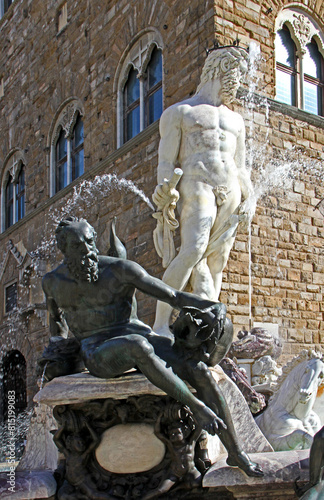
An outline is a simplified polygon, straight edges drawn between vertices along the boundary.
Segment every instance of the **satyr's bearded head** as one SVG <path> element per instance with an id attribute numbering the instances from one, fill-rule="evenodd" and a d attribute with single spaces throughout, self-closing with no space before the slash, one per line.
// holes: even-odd
<path id="1" fill-rule="evenodd" d="M 72 217 L 68 217 L 59 223 L 56 231 L 57 247 L 61 250 L 65 257 L 65 263 L 73 277 L 78 280 L 90 282 L 98 280 L 98 251 L 96 247 L 96 233 L 93 227 L 85 220 Z"/>
<path id="2" fill-rule="evenodd" d="M 219 78 L 221 85 L 220 96 L 224 105 L 232 102 L 235 97 L 240 84 L 241 79 L 247 71 L 248 67 L 248 53 L 244 49 L 237 47 L 227 47 L 214 50 L 208 55 L 203 68 L 201 76 L 201 80 L 196 93 L 208 82 Z"/>

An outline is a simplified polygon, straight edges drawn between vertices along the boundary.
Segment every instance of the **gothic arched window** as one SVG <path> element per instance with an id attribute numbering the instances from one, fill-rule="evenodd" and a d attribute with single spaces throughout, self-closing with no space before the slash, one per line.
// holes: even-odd
<path id="1" fill-rule="evenodd" d="M 148 126 L 160 118 L 163 110 L 163 103 L 162 80 L 163 71 L 162 50 L 162 40 L 160 35 L 154 30 L 147 30 L 142 35 L 137 37 L 136 41 L 130 47 L 120 64 L 117 70 L 115 83 L 117 94 L 117 145 L 118 147 L 142 131 Z"/>
<path id="2" fill-rule="evenodd" d="M 50 193 L 53 195 L 63 189 L 73 181 L 84 173 L 84 128 L 81 110 L 78 104 L 73 101 L 60 112 L 58 117 L 52 130 L 51 145 L 51 159 L 50 163 L 51 173 L 51 180 Z"/>
<path id="3" fill-rule="evenodd" d="M 124 119 L 124 143 L 132 138 L 149 125 L 160 118 L 162 111 L 162 51 L 156 47 L 152 51 L 150 60 L 144 72 L 142 67 L 141 73 L 132 67 L 129 72 L 123 93 Z"/>
<path id="4" fill-rule="evenodd" d="M 22 158 L 22 154 L 18 152 L 14 152 L 5 165 L 1 193 L 1 227 L 2 231 L 7 229 L 25 216 L 25 167 Z"/>
<path id="5" fill-rule="evenodd" d="M 281 102 L 296 106 L 308 112 L 324 116 L 323 100 L 324 84 L 324 37 L 315 21 L 304 12 L 296 8 L 283 9 L 276 22 L 277 26 L 276 31 L 276 99 Z"/>

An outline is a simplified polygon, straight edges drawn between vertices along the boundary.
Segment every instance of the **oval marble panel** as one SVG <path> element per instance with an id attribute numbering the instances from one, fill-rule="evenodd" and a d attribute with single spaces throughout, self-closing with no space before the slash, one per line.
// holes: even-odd
<path id="1" fill-rule="evenodd" d="M 96 450 L 96 458 L 101 467 L 113 473 L 135 473 L 148 471 L 160 463 L 164 457 L 165 453 L 165 444 L 155 436 L 153 426 L 148 424 L 129 423 L 117 425 L 109 429 L 103 433 L 100 444 Z"/>

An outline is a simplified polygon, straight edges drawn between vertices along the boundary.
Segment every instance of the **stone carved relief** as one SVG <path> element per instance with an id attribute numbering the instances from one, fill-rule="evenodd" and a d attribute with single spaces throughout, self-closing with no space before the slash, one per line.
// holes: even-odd
<path id="1" fill-rule="evenodd" d="M 53 135 L 51 141 L 52 146 L 54 146 L 58 139 L 62 127 L 67 138 L 72 135 L 74 126 L 76 122 L 79 113 L 83 117 L 83 112 L 80 103 L 75 99 L 65 106 L 63 110 L 60 114 L 56 122 Z"/>
<path id="2" fill-rule="evenodd" d="M 311 42 L 312 38 L 315 37 L 322 55 L 324 54 L 324 37 L 316 23 L 306 13 L 303 13 L 299 10 L 292 8 L 281 10 L 276 20 L 275 30 L 277 31 L 282 28 L 284 24 L 288 25 L 293 39 L 297 46 L 297 48 L 301 55 L 306 54 L 306 45 Z"/>
<path id="3" fill-rule="evenodd" d="M 296 14 L 296 13 L 292 16 L 294 17 L 293 24 L 295 34 L 299 41 L 303 52 L 306 52 L 306 45 L 311 42 L 313 34 L 312 24 L 310 23 L 309 19 L 302 14 Z"/>
<path id="4" fill-rule="evenodd" d="M 81 112 L 79 108 L 75 102 L 69 104 L 64 110 L 62 117 L 60 121 L 61 124 L 66 133 L 66 136 L 70 136 L 72 133 L 73 128 L 76 120 L 77 114 Z"/>
<path id="5" fill-rule="evenodd" d="M 54 435 L 54 441 L 60 451 L 64 454 L 65 462 L 57 472 L 59 486 L 58 493 L 58 500 L 68 498 L 72 500 L 82 498 L 86 495 L 89 500 L 129 498 L 130 500 L 138 498 L 156 498 L 170 489 L 175 484 L 179 482 L 184 489 L 200 486 L 202 474 L 211 465 L 204 444 L 204 436 L 194 422 L 191 412 L 187 407 L 182 406 L 170 398 L 146 395 L 137 397 L 133 396 L 125 400 L 115 400 L 111 399 L 88 401 L 86 403 L 70 405 L 59 405 L 54 408 L 54 414 L 59 426 Z M 150 469 L 135 473 L 120 473 L 108 471 L 105 458 L 105 441 L 103 437 L 107 432 L 124 426 L 126 434 L 129 426 L 134 440 L 134 424 L 151 426 L 157 438 L 161 440 L 160 446 L 165 444 L 165 452 L 160 455 L 161 461 Z M 168 498 L 182 499 L 182 492 L 177 489 L 175 498 L 170 492 Z M 115 452 L 116 456 L 120 453 L 119 444 L 115 443 L 116 448 Z M 140 432 L 137 437 L 139 450 L 141 446 Z M 135 450 L 134 457 L 137 461 L 136 467 L 138 471 L 138 455 Z M 114 450 L 107 449 L 107 453 L 114 454 Z M 129 456 L 123 459 L 129 462 Z M 115 460 L 114 466 L 118 468 Z"/>

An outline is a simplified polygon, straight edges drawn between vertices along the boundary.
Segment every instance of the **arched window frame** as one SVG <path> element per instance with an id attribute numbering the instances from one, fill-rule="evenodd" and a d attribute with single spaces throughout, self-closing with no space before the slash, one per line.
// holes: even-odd
<path id="1" fill-rule="evenodd" d="M 140 115 L 139 132 L 143 131 L 146 127 L 148 122 L 146 117 L 147 111 L 146 102 L 147 104 L 147 90 L 146 85 L 147 73 L 147 68 L 151 60 L 152 52 L 156 49 L 160 50 L 162 54 L 162 75 L 163 73 L 163 42 L 161 34 L 155 29 L 148 28 L 140 32 L 124 52 L 117 69 L 114 84 L 114 90 L 117 95 L 117 147 L 121 146 L 126 142 L 124 120 L 125 115 L 124 92 L 127 81 L 131 70 L 137 71 L 137 77 L 139 80 L 139 88 Z M 163 77 L 161 83 L 161 88 L 163 88 Z"/>
<path id="2" fill-rule="evenodd" d="M 307 45 L 316 42 L 318 50 L 323 59 L 322 64 L 324 60 L 324 36 L 317 23 L 308 12 L 298 8 L 291 7 L 281 11 L 276 20 L 275 29 L 276 33 L 285 26 L 288 28 L 292 39 L 296 47 L 297 62 L 296 73 L 296 106 L 301 109 L 305 110 L 305 86 L 304 82 L 311 79 L 304 72 L 304 59 L 307 52 Z M 324 68 L 322 68 L 322 80 L 317 82 L 324 93 Z M 322 99 L 322 105 L 318 115 L 324 115 L 324 99 Z M 278 70 L 278 63 L 276 63 L 277 67 Z"/>
<path id="3" fill-rule="evenodd" d="M 4 164 L 4 172 L 1 185 L 1 232 L 3 232 L 25 216 L 25 184 L 26 162 L 23 153 L 17 150 L 14 152 L 9 154 Z M 10 206 L 12 210 L 12 217 L 8 221 L 8 214 L 9 204 L 7 198 L 7 189 L 9 181 L 12 186 L 12 199 L 10 202 Z M 23 187 L 22 184 L 22 172 L 23 174 Z"/>
<path id="4" fill-rule="evenodd" d="M 75 127 L 79 119 L 83 120 L 84 112 L 80 101 L 76 99 L 72 99 L 65 103 L 64 103 L 58 112 L 56 117 L 50 130 L 49 138 L 50 148 L 50 196 L 52 196 L 71 183 L 75 178 L 75 166 L 74 161 L 76 153 L 79 153 L 84 147 L 84 142 L 74 147 L 74 137 Z M 62 133 L 66 141 L 66 164 L 66 184 L 58 188 L 57 168 L 59 163 L 57 159 L 57 143 Z"/>

